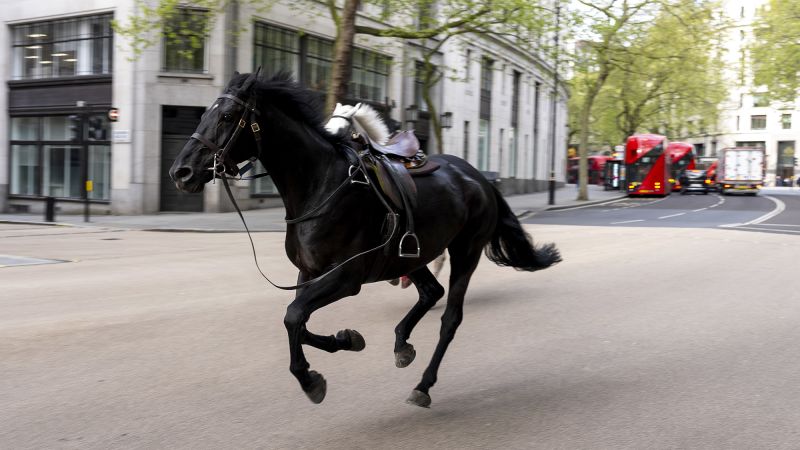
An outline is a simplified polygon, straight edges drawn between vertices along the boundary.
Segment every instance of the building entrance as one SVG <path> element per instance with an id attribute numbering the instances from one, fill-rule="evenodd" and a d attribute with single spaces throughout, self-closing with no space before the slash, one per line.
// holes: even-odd
<path id="1" fill-rule="evenodd" d="M 178 191 L 169 175 L 169 171 L 175 159 L 196 128 L 206 108 L 200 107 L 162 106 L 162 126 L 160 180 L 160 211 L 203 212 L 203 193 L 188 194 Z"/>

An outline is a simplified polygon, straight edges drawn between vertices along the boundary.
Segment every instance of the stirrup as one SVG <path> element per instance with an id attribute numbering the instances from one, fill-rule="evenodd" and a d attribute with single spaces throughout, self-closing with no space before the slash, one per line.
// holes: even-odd
<path id="1" fill-rule="evenodd" d="M 407 232 L 400 239 L 398 257 L 415 258 L 420 258 L 420 246 L 418 238 L 415 233 Z M 403 247 L 404 241 L 408 238 L 413 238 L 416 245 L 416 253 L 403 253 Z"/>
<path id="2" fill-rule="evenodd" d="M 361 168 L 362 167 L 358 167 L 351 165 L 348 170 L 348 176 L 351 176 L 352 178 L 350 181 L 351 184 L 359 184 L 370 185 L 369 180 L 366 175 Z M 354 176 L 353 176 L 356 171 L 360 171 L 363 177 L 363 181 L 358 179 Z"/>

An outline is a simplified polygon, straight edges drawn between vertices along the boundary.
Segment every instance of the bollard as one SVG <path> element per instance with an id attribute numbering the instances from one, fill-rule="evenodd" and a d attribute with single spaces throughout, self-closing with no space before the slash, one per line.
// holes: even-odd
<path id="1" fill-rule="evenodd" d="M 55 208 L 55 198 L 51 197 L 46 197 L 45 202 L 46 200 L 45 211 L 45 222 L 54 222 Z"/>

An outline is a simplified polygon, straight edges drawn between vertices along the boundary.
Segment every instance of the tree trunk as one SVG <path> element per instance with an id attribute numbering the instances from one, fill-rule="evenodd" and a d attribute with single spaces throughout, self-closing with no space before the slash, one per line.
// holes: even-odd
<path id="1" fill-rule="evenodd" d="M 348 85 L 351 77 L 352 67 L 352 52 L 355 33 L 355 24 L 356 16 L 360 0 L 345 0 L 344 6 L 337 31 L 337 36 L 335 41 L 330 83 L 326 94 L 325 111 L 331 112 L 337 102 L 341 102 L 347 95 L 348 91 Z"/>

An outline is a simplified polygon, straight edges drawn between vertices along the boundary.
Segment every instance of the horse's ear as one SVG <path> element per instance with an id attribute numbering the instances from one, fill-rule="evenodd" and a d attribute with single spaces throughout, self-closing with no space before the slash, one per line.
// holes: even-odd
<path id="1" fill-rule="evenodd" d="M 241 74 L 237 71 L 234 71 L 233 75 L 236 76 L 240 75 Z"/>
<path id="2" fill-rule="evenodd" d="M 248 91 L 257 78 L 258 72 L 254 72 L 249 75 L 248 76 L 242 85 L 240 89 L 242 91 Z M 258 70 L 260 71 L 260 66 Z"/>
<path id="3" fill-rule="evenodd" d="M 258 66 L 255 72 L 256 79 L 259 75 L 261 71 L 262 67 L 262 66 Z"/>

